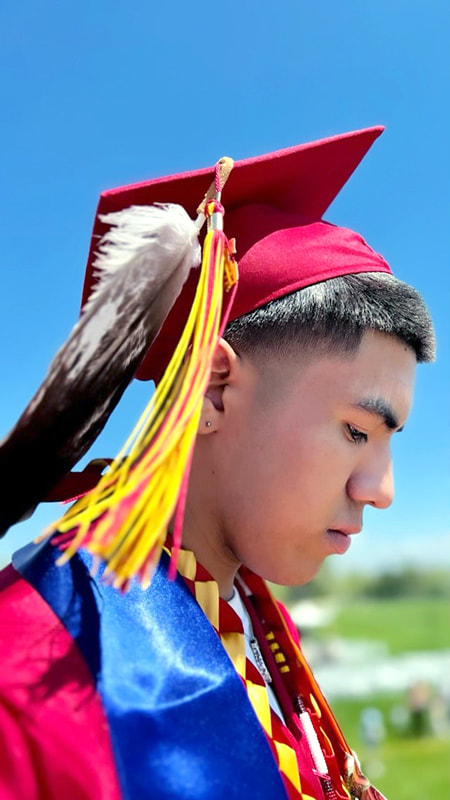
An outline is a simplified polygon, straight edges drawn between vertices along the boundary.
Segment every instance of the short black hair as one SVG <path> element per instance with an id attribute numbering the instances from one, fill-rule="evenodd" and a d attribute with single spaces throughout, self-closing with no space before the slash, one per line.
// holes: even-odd
<path id="1" fill-rule="evenodd" d="M 270 302 L 228 323 L 223 336 L 238 353 L 256 353 L 268 349 L 282 353 L 296 345 L 305 348 L 319 348 L 321 352 L 343 352 L 349 354 L 356 351 L 366 330 L 372 330 L 395 336 L 414 350 L 418 362 L 432 362 L 435 357 L 435 336 L 430 315 L 422 297 L 414 288 L 386 273 L 361 273 L 334 278 L 301 289 Z"/>

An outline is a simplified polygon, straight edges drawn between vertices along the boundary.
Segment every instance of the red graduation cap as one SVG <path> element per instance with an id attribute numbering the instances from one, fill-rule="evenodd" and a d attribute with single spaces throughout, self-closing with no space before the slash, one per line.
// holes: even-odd
<path id="1" fill-rule="evenodd" d="M 270 301 L 308 285 L 341 275 L 365 272 L 391 272 L 388 263 L 356 233 L 323 221 L 322 216 L 375 140 L 383 132 L 383 127 L 372 127 L 305 144 L 236 162 L 224 191 L 225 219 L 225 232 L 236 239 L 239 268 L 239 284 L 229 319 L 234 319 Z M 100 197 L 92 238 L 83 293 L 83 305 L 89 296 L 95 281 L 93 269 L 98 242 L 108 228 L 99 216 L 134 205 L 149 205 L 155 203 L 180 203 L 193 218 L 200 200 L 204 196 L 211 179 L 211 169 L 207 168 L 106 191 Z M 140 380 L 160 379 L 182 332 L 194 294 L 197 276 L 194 270 L 137 373 Z"/>

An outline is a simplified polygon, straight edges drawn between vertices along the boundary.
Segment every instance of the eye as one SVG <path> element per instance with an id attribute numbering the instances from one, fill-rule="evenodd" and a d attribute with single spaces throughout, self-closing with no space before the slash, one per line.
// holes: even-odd
<path id="1" fill-rule="evenodd" d="M 360 431 L 356 428 L 349 424 L 346 424 L 346 428 L 351 438 L 356 444 L 360 444 L 368 442 L 368 435 Z"/>

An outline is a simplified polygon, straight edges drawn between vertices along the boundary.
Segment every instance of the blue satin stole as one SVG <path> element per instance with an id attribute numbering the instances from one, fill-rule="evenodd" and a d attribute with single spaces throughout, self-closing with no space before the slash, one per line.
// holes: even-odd
<path id="1" fill-rule="evenodd" d="M 57 548 L 45 542 L 39 545 L 28 545 L 13 555 L 13 566 L 44 598 L 76 642 L 87 663 L 107 716 L 116 766 L 124 800 L 223 800 L 284 800 L 286 795 L 282 779 L 266 738 L 249 700 L 245 689 L 217 635 L 181 577 L 172 582 L 167 579 L 168 558 L 164 553 L 149 589 L 144 591 L 136 583 L 125 596 L 89 575 L 90 557 L 83 551 L 60 568 L 54 562 L 60 554 Z"/>

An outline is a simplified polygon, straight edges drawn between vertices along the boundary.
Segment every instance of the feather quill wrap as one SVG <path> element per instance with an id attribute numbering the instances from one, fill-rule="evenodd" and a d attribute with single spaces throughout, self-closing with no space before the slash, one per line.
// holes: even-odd
<path id="1" fill-rule="evenodd" d="M 201 257 L 197 226 L 180 205 L 169 204 L 157 206 L 134 207 L 108 215 L 105 219 L 112 227 L 100 244 L 97 262 L 99 281 L 79 320 L 51 363 L 45 379 L 14 427 L 0 444 L 0 484 L 2 491 L 0 506 L 0 536 L 13 524 L 31 513 L 86 452 L 100 432 L 135 373 L 180 292 L 191 268 L 199 265 Z"/>

